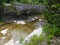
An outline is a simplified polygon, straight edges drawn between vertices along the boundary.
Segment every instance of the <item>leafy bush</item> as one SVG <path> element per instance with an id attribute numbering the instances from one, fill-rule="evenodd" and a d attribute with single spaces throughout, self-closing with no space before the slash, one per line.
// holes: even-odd
<path id="1" fill-rule="evenodd" d="M 45 37 L 42 35 L 39 36 L 35 35 L 34 35 L 29 42 L 26 43 L 26 45 L 39 45 L 41 41 L 43 41 Z"/>
<path id="2" fill-rule="evenodd" d="M 60 0 L 58 3 L 58 0 L 53 0 L 55 1 L 51 0 L 47 0 L 46 2 L 47 2 L 45 5 L 47 9 L 48 10 L 44 12 L 44 14 L 46 18 L 47 22 L 51 24 L 59 27 L 60 29 L 60 12 L 59 14 L 60 10 Z"/>
<path id="3" fill-rule="evenodd" d="M 5 2 L 5 0 L 0 0 L 0 6 L 3 6 Z"/>
<path id="4" fill-rule="evenodd" d="M 46 35 L 47 36 L 53 36 L 51 37 L 56 36 L 60 36 L 60 32 L 59 28 L 54 25 L 48 24 L 43 27 L 43 31 Z"/>
<path id="5" fill-rule="evenodd" d="M 21 43 L 24 39 L 25 38 L 20 38 L 19 42 Z"/>

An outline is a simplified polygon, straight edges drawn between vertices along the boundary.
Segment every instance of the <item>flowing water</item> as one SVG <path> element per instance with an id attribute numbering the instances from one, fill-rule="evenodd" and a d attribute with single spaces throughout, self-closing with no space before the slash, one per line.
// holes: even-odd
<path id="1" fill-rule="evenodd" d="M 8 24 L 5 24 L 0 26 L 0 45 L 3 45 L 13 38 L 14 41 L 16 41 L 23 37 L 23 38 L 27 37 L 28 34 L 32 32 L 35 28 L 34 29 L 35 26 L 31 23 L 21 24 L 12 23 Z"/>
<path id="2" fill-rule="evenodd" d="M 12 43 L 10 44 L 9 45 L 15 45 L 16 44 L 16 42 L 18 43 L 17 41 L 20 40 L 21 41 L 21 39 L 27 38 L 26 37 L 28 38 L 29 36 L 28 35 L 33 31 L 35 33 L 35 31 L 32 30 L 36 29 L 36 27 L 39 27 L 41 23 L 40 21 L 41 21 L 41 19 L 39 19 L 37 17 L 34 17 L 39 20 L 34 21 L 35 19 L 33 18 L 31 20 L 27 20 L 27 22 L 24 22 L 24 21 L 16 21 L 14 20 L 13 23 L 7 23 L 0 25 L 0 45 L 8 45 L 8 44 L 5 43 L 9 43 L 9 41 L 14 43 L 13 44 Z M 29 21 L 34 20 L 32 22 L 29 22 Z M 38 30 L 38 33 L 40 28 L 36 30 Z M 17 23 L 16 23 L 17 22 Z M 28 22 L 28 23 L 27 22 Z M 28 36 L 28 37 L 27 37 Z"/>

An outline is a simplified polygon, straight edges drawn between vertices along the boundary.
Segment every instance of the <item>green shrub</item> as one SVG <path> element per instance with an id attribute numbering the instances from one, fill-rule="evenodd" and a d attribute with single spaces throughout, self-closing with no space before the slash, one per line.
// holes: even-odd
<path id="1" fill-rule="evenodd" d="M 60 12 L 59 14 L 60 10 L 60 1 L 58 0 L 53 0 L 55 1 L 51 0 L 46 0 L 46 2 L 47 2 L 45 6 L 46 6 L 47 11 L 44 12 L 44 14 L 48 23 L 54 25 L 55 25 L 60 28 Z"/>
<path id="2" fill-rule="evenodd" d="M 19 42 L 21 43 L 24 39 L 25 38 L 20 38 Z"/>
<path id="3" fill-rule="evenodd" d="M 60 32 L 59 28 L 54 25 L 48 24 L 43 27 L 43 31 L 46 35 L 47 36 L 52 36 L 50 37 L 56 36 L 60 36 Z"/>
<path id="4" fill-rule="evenodd" d="M 45 37 L 41 35 L 40 36 L 34 35 L 29 42 L 26 43 L 26 45 L 36 45 L 40 44 L 40 42 L 44 40 Z"/>

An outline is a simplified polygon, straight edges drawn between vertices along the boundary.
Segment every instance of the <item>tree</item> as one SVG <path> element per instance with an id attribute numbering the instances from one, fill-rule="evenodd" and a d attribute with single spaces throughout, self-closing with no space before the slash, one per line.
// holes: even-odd
<path id="1" fill-rule="evenodd" d="M 47 1 L 42 4 L 46 5 L 47 11 L 44 12 L 44 14 L 48 22 L 49 23 L 53 25 L 55 25 L 59 27 L 60 27 L 60 12 L 59 14 L 60 10 L 60 1 L 58 0 L 53 0 L 55 1 L 51 0 L 45 0 Z"/>
<path id="2" fill-rule="evenodd" d="M 5 0 L 0 0 L 0 6 L 3 6 L 5 2 Z"/>

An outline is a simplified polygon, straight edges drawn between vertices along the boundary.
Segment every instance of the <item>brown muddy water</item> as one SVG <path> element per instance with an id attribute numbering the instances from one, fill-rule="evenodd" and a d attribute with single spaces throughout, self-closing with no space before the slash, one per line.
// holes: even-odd
<path id="1" fill-rule="evenodd" d="M 24 38 L 28 36 L 28 34 L 32 32 L 35 28 L 34 24 L 30 23 L 22 24 L 11 23 L 6 24 L 0 25 L 0 45 L 3 45 L 13 38 L 15 42 L 16 41 L 20 39 L 20 38 Z M 4 29 L 6 32 L 7 33 L 4 33 Z"/>

